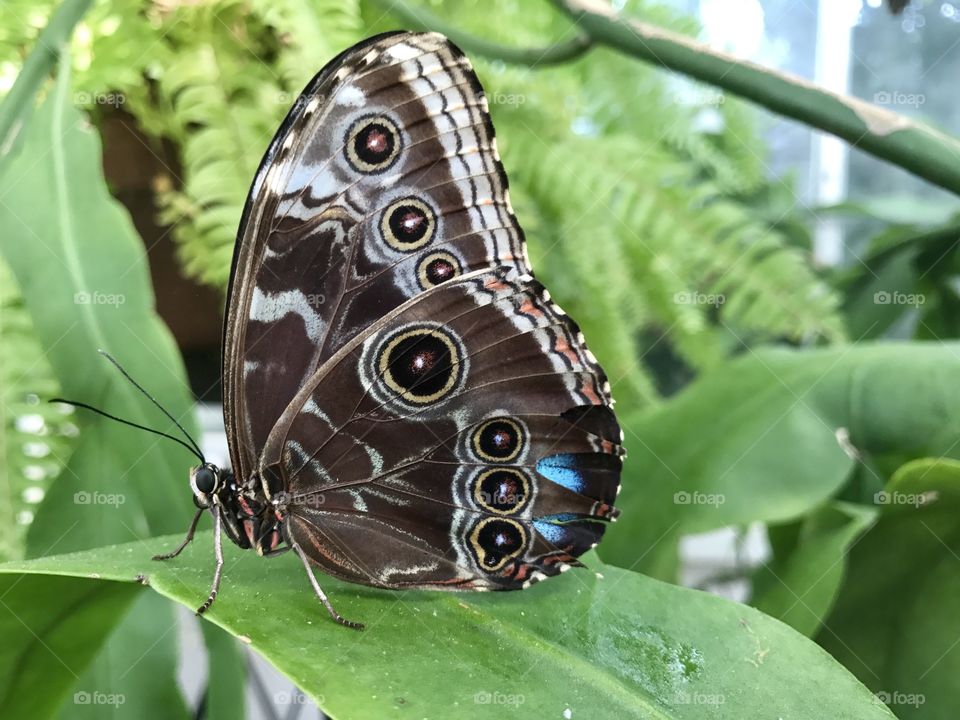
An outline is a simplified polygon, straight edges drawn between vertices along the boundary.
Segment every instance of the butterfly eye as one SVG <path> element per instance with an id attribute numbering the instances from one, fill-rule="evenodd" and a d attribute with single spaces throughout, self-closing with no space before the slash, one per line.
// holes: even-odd
<path id="1" fill-rule="evenodd" d="M 193 473 L 193 483 L 197 491 L 203 494 L 210 494 L 216 489 L 216 474 L 209 466 L 202 466 Z"/>
<path id="2" fill-rule="evenodd" d="M 502 518 L 485 518 L 475 525 L 469 536 L 470 545 L 479 567 L 488 572 L 499 570 L 510 560 L 519 556 L 524 552 L 527 535 L 522 525 L 515 521 Z"/>
<path id="3" fill-rule="evenodd" d="M 462 355 L 454 338 L 447 332 L 438 328 L 420 327 L 397 333 L 386 342 L 378 356 L 377 366 L 383 382 L 393 391 L 409 402 L 422 405 L 438 401 L 452 392 L 463 376 Z"/>
<path id="4" fill-rule="evenodd" d="M 459 260 L 449 252 L 435 252 L 427 255 L 420 260 L 417 271 L 418 279 L 422 288 L 427 289 L 459 276 L 462 271 Z"/>
<path id="5" fill-rule="evenodd" d="M 508 462 L 514 460 L 520 453 L 526 443 L 526 433 L 519 423 L 509 418 L 504 417 L 490 420 L 479 426 L 472 435 L 471 445 L 476 456 L 482 460 L 493 462 Z"/>
<path id="6" fill-rule="evenodd" d="M 528 504 L 530 497 L 529 482 L 526 476 L 522 471 L 512 468 L 496 468 L 480 473 L 473 484 L 473 496 L 478 506 L 493 513 L 503 515 L 510 515 L 518 513 Z"/>
<path id="7" fill-rule="evenodd" d="M 382 172 L 389 168 L 398 158 L 402 143 L 401 135 L 395 123 L 386 116 L 364 116 L 353 123 L 347 133 L 345 147 L 347 160 L 353 169 L 360 173 L 369 174 Z"/>
<path id="8" fill-rule="evenodd" d="M 436 226 L 436 214 L 427 204 L 416 198 L 409 197 L 392 203 L 387 207 L 381 217 L 380 227 L 382 236 L 391 247 L 402 252 L 407 252 L 423 247 L 431 241 L 434 235 Z"/>

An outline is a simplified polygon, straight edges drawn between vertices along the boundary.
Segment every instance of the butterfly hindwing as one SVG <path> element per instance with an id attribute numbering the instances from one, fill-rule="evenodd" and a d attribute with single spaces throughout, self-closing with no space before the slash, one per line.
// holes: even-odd
<path id="1" fill-rule="evenodd" d="M 386 587 L 514 589 L 561 570 L 601 539 L 605 521 L 613 518 L 623 452 L 620 431 L 612 411 L 608 383 L 573 322 L 554 305 L 540 283 L 512 270 L 469 273 L 413 298 L 342 348 L 299 392 L 270 435 L 260 466 L 274 493 L 281 493 L 290 535 L 326 572 L 352 581 Z"/>
<path id="2" fill-rule="evenodd" d="M 295 104 L 264 157 L 247 201 L 234 260 L 224 338 L 224 400 L 232 458 L 241 478 L 255 472 L 266 438 L 291 399 L 329 357 L 386 313 L 430 287 L 473 270 L 501 266 L 528 272 L 522 233 L 510 208 L 507 187 L 483 93 L 466 57 L 442 36 L 428 33 L 393 33 L 373 38 L 343 53 L 316 76 Z"/>

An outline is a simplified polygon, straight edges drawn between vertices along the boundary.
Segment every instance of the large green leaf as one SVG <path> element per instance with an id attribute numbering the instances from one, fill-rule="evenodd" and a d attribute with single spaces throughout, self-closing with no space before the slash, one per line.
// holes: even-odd
<path id="1" fill-rule="evenodd" d="M 845 557 L 851 546 L 874 521 L 877 511 L 873 508 L 851 503 L 834 502 L 818 510 L 802 520 L 782 528 L 769 529 L 772 539 L 780 529 L 792 536 L 785 542 L 772 542 L 775 548 L 775 555 L 772 561 L 754 575 L 752 605 L 785 622 L 809 637 L 818 630 L 824 617 L 830 610 L 842 583 L 845 567 Z"/>
<path id="2" fill-rule="evenodd" d="M 109 195 L 102 173 L 100 141 L 82 115 L 69 104 L 69 73 L 61 72 L 54 90 L 37 112 L 25 135 L 21 152 L 2 166 L 0 180 L 0 250 L 15 274 L 36 332 L 65 394 L 159 429 L 178 431 L 97 353 L 100 348 L 116 354 L 134 377 L 141 378 L 174 416 L 193 428 L 183 366 L 172 339 L 156 314 L 144 249 L 125 210 Z M 102 419 L 87 415 L 81 446 L 41 507 L 31 531 L 30 552 L 83 548 L 147 534 L 177 530 L 190 505 L 185 472 L 192 457 L 176 445 Z"/>
<path id="3" fill-rule="evenodd" d="M 960 461 L 938 458 L 912 461 L 895 474 L 881 497 L 883 512 L 879 521 L 850 552 L 848 576 L 831 614 L 817 640 L 886 701 L 900 718 L 939 720 L 955 717 L 960 698 L 957 681 L 960 670 L 960 476 Z"/>
<path id="4" fill-rule="evenodd" d="M 605 560 L 667 578 L 675 577 L 677 536 L 751 521 L 786 522 L 810 513 L 842 488 L 858 456 L 875 464 L 900 464 L 904 459 L 959 451 L 954 442 L 960 431 L 960 343 L 871 343 L 806 352 L 780 349 L 752 353 L 707 375 L 656 411 L 625 418 L 625 443 L 630 455 L 625 463 L 620 522 L 611 528 L 600 550 Z M 868 498 L 883 486 L 883 478 L 872 478 L 873 486 L 862 489 Z"/>
<path id="5" fill-rule="evenodd" d="M 729 718 L 780 717 L 821 719 L 826 706 L 832 718 L 868 719 L 890 717 L 870 693 L 820 649 L 785 625 L 753 609 L 705 593 L 673 586 L 590 560 L 593 570 L 577 570 L 521 593 L 468 594 L 376 591 L 323 578 L 324 587 L 344 615 L 368 623 L 361 634 L 333 624 L 312 594 L 300 564 L 291 555 L 266 561 L 231 546 L 226 552 L 225 585 L 207 617 L 249 643 L 335 717 L 498 718 L 513 710 L 526 716 L 568 718 Z M 97 587 L 91 579 L 132 582 L 139 577 L 159 593 L 193 608 L 207 594 L 212 568 L 211 533 L 205 531 L 179 559 L 158 565 L 147 558 L 177 542 L 178 536 L 0 566 L 0 575 L 14 573 L 23 587 L 49 581 L 48 574 L 71 575 L 79 585 Z M 21 596 L 57 612 L 58 597 L 33 595 L 25 590 Z"/>
<path id="6" fill-rule="evenodd" d="M 189 428 L 193 427 L 184 370 L 173 341 L 154 310 L 145 251 L 125 210 L 109 195 L 101 167 L 101 147 L 97 136 L 70 103 L 68 63 L 63 62 L 54 87 L 19 138 L 20 148 L 0 165 L 0 251 L 16 276 L 32 325 L 64 394 L 143 424 L 178 431 L 96 352 L 101 348 L 112 352 Z M 103 419 L 77 413 L 82 422 L 80 443 L 39 507 L 26 539 L 28 556 L 86 548 L 176 530 L 188 519 L 190 503 L 185 475 L 192 456 L 174 444 Z M 70 673 L 44 678 L 29 676 L 38 683 L 20 691 L 62 698 L 74 682 L 75 692 L 129 697 L 129 705 L 66 705 L 65 717 L 136 714 L 142 718 L 148 707 L 174 718 L 184 707 L 172 670 L 177 644 L 170 607 L 140 603 L 105 646 L 93 668 L 73 662 Z M 46 387 L 20 389 L 45 395 Z M 11 652 L 25 652 L 25 648 L 11 645 Z M 114 614 L 113 624 L 120 623 L 124 615 Z M 93 656 L 87 653 L 77 657 L 86 662 Z"/>
<path id="7" fill-rule="evenodd" d="M 161 718 L 172 720 L 186 720 L 191 717 L 176 682 L 177 655 L 178 649 L 175 617 L 171 605 L 160 598 L 147 594 L 139 596 L 128 613 L 116 615 L 113 620 L 119 622 L 94 662 L 80 676 L 58 716 L 64 720 L 94 720 L 138 718 Z"/>
<path id="8" fill-rule="evenodd" d="M 111 629 L 138 595 L 133 587 L 116 583 L 81 583 L 72 578 L 51 576 L 32 578 L 24 583 L 24 576 L 4 575 L 0 577 L 0 659 L 0 706 L 4 718 L 49 718 L 69 695 L 72 687 L 100 649 Z M 90 692 L 77 686 L 76 693 Z"/>

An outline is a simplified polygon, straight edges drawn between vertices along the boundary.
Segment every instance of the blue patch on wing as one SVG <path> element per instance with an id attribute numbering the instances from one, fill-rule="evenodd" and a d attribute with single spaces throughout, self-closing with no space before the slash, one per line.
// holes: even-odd
<path id="1" fill-rule="evenodd" d="M 536 530 L 549 542 L 555 545 L 560 545 L 570 543 L 576 539 L 580 522 L 574 522 L 586 520 L 583 516 L 575 513 L 559 513 L 535 519 L 533 523 Z"/>
<path id="2" fill-rule="evenodd" d="M 535 520 L 533 524 L 537 532 L 542 536 L 550 543 L 554 545 L 558 545 L 562 544 L 567 533 L 563 526 L 554 524 L 543 520 Z"/>
<path id="3" fill-rule="evenodd" d="M 579 466 L 577 455 L 567 453 L 554 455 L 540 459 L 536 465 L 537 472 L 552 481 L 575 492 L 582 492 L 585 485 L 583 471 Z"/>

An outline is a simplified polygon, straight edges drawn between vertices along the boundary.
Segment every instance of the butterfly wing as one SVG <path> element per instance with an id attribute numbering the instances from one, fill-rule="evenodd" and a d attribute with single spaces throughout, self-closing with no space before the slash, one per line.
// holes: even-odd
<path id="1" fill-rule="evenodd" d="M 248 198 L 235 251 L 223 344 L 224 410 L 233 467 L 241 479 L 249 479 L 274 424 L 301 387 L 330 356 L 383 315 L 428 288 L 474 269 L 505 266 L 528 272 L 522 234 L 509 204 L 506 177 L 500 164 L 485 99 L 467 58 L 454 46 L 438 34 L 392 33 L 369 39 L 338 56 L 314 78 L 296 102 L 263 158 Z"/>
<path id="2" fill-rule="evenodd" d="M 343 347 L 298 393 L 272 432 L 264 452 L 262 472 L 284 514 L 289 535 L 325 572 L 348 580 L 383 587 L 514 589 L 561 571 L 602 538 L 605 521 L 613 518 L 623 453 L 608 383 L 574 323 L 550 300 L 547 291 L 532 278 L 501 270 L 471 273 L 416 296 Z"/>

